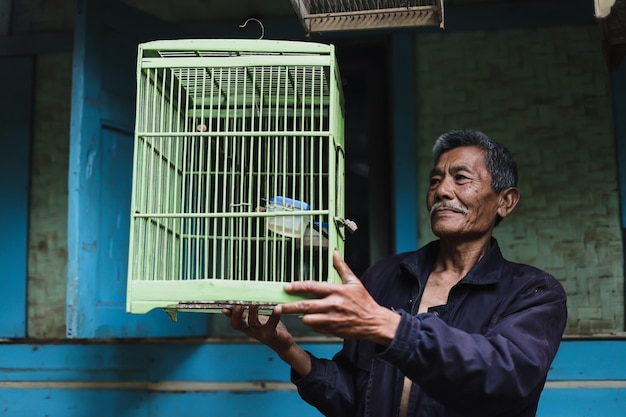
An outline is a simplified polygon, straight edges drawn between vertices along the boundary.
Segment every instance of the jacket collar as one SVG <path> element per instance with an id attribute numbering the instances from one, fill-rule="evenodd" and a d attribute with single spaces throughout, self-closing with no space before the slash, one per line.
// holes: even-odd
<path id="1" fill-rule="evenodd" d="M 488 251 L 460 282 L 475 285 L 487 285 L 497 283 L 500 278 L 500 272 L 504 259 L 496 239 L 492 237 L 490 248 Z M 435 240 L 427 244 L 401 262 L 400 267 L 411 276 L 419 280 L 421 285 L 423 286 L 433 268 L 439 249 L 439 240 Z"/>

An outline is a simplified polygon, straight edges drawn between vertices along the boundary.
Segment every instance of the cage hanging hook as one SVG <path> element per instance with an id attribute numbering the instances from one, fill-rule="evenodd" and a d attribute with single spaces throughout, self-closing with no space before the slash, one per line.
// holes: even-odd
<path id="1" fill-rule="evenodd" d="M 255 21 L 260 25 L 261 29 L 261 36 L 257 39 L 263 39 L 264 35 L 264 26 L 261 21 L 255 18 L 249 18 L 242 24 L 238 26 L 241 28 L 245 28 L 250 21 Z"/>

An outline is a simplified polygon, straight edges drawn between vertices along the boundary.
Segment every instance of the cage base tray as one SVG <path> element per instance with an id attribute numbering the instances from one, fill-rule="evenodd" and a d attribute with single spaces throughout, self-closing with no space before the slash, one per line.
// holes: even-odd
<path id="1" fill-rule="evenodd" d="M 270 314 L 276 305 L 311 298 L 306 296 L 289 294 L 283 290 L 285 283 L 279 282 L 231 281 L 217 279 L 201 279 L 197 280 L 174 281 L 170 280 L 156 281 L 134 281 L 129 284 L 130 296 L 127 306 L 127 312 L 142 314 L 154 309 L 164 309 L 175 322 L 175 313 L 179 311 L 191 312 L 220 313 L 223 308 L 231 308 L 235 306 L 258 306 L 261 314 Z M 334 274 L 329 282 L 340 283 L 341 279 Z"/>
<path id="2" fill-rule="evenodd" d="M 164 310 L 172 321 L 177 321 L 177 312 L 193 312 L 220 313 L 224 309 L 231 309 L 238 306 L 248 309 L 252 307 L 258 307 L 259 311 L 259 314 L 271 314 L 273 310 L 278 303 L 270 302 L 244 301 L 239 300 L 237 301 L 194 301 L 182 302 L 170 307 L 164 308 Z"/>

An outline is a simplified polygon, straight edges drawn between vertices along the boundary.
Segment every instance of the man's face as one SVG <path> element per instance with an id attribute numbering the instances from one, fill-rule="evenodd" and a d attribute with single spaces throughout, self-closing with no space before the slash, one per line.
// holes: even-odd
<path id="1" fill-rule="evenodd" d="M 427 197 L 427 204 L 431 217 L 431 227 L 434 234 L 440 238 L 449 237 L 478 237 L 491 233 L 498 212 L 499 196 L 491 187 L 492 176 L 488 171 L 485 163 L 486 151 L 476 147 L 465 146 L 453 149 L 442 154 L 431 172 L 429 189 Z"/>

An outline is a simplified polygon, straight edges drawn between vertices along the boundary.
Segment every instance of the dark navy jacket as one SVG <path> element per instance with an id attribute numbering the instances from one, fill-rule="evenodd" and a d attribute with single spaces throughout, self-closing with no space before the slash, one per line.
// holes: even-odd
<path id="1" fill-rule="evenodd" d="M 566 295 L 562 286 L 554 277 L 534 267 L 510 262 L 504 259 L 496 241 L 492 239 L 490 250 L 468 274 L 450 290 L 447 304 L 430 308 L 428 313 L 416 314 L 422 289 L 433 267 L 439 245 L 438 241 L 432 242 L 420 250 L 394 256 L 379 262 L 368 269 L 361 279 L 378 304 L 397 310 L 402 319 L 392 343 L 386 348 L 365 340 L 345 340 L 341 351 L 331 360 L 312 357 L 313 367 L 310 374 L 302 378 L 292 372 L 292 379 L 303 399 L 329 417 L 397 417 L 404 375 L 413 381 L 409 404 L 408 417 L 443 416 L 447 417 L 470 416 L 534 417 L 549 368 L 556 354 L 566 323 Z"/>

